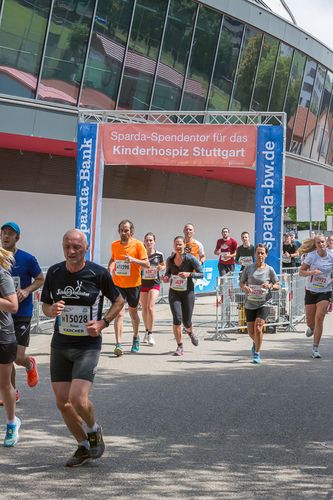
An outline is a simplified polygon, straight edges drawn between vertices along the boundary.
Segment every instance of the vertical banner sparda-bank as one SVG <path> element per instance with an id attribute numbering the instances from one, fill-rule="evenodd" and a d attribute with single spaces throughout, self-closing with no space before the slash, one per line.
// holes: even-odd
<path id="1" fill-rule="evenodd" d="M 276 273 L 280 273 L 281 269 L 283 213 L 284 195 L 284 183 L 283 160 L 284 146 L 283 127 L 263 125 L 258 127 L 257 152 L 256 175 L 256 201 L 255 224 L 255 243 L 263 243 L 267 245 L 269 252 L 266 262 L 274 268 Z"/>
<path id="2" fill-rule="evenodd" d="M 100 241 L 101 219 L 102 195 L 104 167 L 104 162 L 100 132 L 99 125 L 95 123 L 80 123 L 78 126 L 78 142 L 77 165 L 76 190 L 76 212 L 75 227 L 81 230 L 86 235 L 89 246 L 87 254 L 87 259 L 92 260 L 96 262 L 100 262 Z"/>

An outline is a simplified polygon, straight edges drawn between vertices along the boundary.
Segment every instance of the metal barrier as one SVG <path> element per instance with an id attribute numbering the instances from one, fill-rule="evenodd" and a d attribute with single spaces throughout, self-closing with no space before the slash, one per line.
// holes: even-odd
<path id="1" fill-rule="evenodd" d="M 298 276 L 298 268 L 292 268 L 278 276 L 281 287 L 281 290 L 274 290 L 269 305 L 270 310 L 266 323 L 266 331 L 274 333 L 279 328 L 294 330 L 297 324 L 304 321 L 305 315 L 304 300 L 305 278 Z M 216 294 L 216 307 L 215 330 L 210 340 L 228 340 L 228 333 L 235 332 L 242 333 L 246 333 L 245 302 L 245 293 L 239 286 L 239 277 L 234 274 L 228 274 L 217 279 Z"/>
<path id="2" fill-rule="evenodd" d="M 244 308 L 245 293 L 239 286 L 239 273 L 231 273 L 217 279 L 216 292 L 216 307 L 212 304 L 212 314 L 205 312 L 204 325 L 212 324 L 212 329 L 207 333 L 212 333 L 211 340 L 220 339 L 228 339 L 227 333 L 233 332 L 246 333 L 245 306 Z M 270 305 L 270 311 L 266 325 L 266 331 L 275 332 L 279 328 L 294 330 L 297 324 L 304 321 L 305 315 L 304 300 L 305 278 L 298 276 L 299 268 L 290 268 L 280 275 L 281 290 L 272 292 L 273 296 Z M 32 333 L 44 332 L 48 329 L 52 330 L 54 319 L 46 317 L 43 313 L 40 299 L 41 291 L 35 291 L 33 297 Z M 160 295 L 156 304 L 167 304 L 169 285 L 162 282 Z M 110 306 L 110 302 L 104 297 L 103 311 L 106 311 Z M 207 314 L 214 319 L 207 321 Z"/>

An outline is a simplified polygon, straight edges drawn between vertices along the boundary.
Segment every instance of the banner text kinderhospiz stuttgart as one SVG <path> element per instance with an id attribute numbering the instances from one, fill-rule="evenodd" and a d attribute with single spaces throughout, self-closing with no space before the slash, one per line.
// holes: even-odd
<path id="1" fill-rule="evenodd" d="M 251 167 L 255 166 L 256 159 L 257 127 L 253 125 L 207 125 L 203 124 L 193 125 L 158 124 L 118 124 L 109 123 L 101 125 L 103 132 L 103 147 L 105 164 L 112 165 L 168 166 L 215 167 Z"/>

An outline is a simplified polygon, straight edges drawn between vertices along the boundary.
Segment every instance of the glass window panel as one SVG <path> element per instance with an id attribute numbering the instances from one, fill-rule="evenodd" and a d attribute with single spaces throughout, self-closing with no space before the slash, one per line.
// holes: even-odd
<path id="1" fill-rule="evenodd" d="M 330 137 L 332 132 L 333 120 L 333 113 L 332 115 L 333 105 L 332 93 L 333 87 L 333 75 L 331 72 L 327 72 L 324 90 L 317 122 L 311 154 L 311 158 L 325 163 L 327 154 Z"/>
<path id="2" fill-rule="evenodd" d="M 210 81 L 218 39 L 222 16 L 210 9 L 204 7 L 200 7 L 192 48 L 191 56 L 186 80 L 185 84 L 183 100 L 181 110 L 195 110 L 199 111 L 204 109 L 206 101 L 209 83 Z"/>
<path id="3" fill-rule="evenodd" d="M 274 71 L 279 44 L 278 40 L 269 35 L 265 34 L 264 37 L 261 55 L 256 79 L 254 92 L 251 106 L 251 110 L 258 111 L 266 111 L 268 104 L 270 92 L 274 74 Z"/>
<path id="4" fill-rule="evenodd" d="M 100 109 L 114 109 L 118 90 L 121 72 L 125 51 L 133 6 L 133 0 L 104 0 L 98 4 L 90 47 L 82 92 L 81 94 L 80 105 L 84 107 L 92 107 Z"/>
<path id="5" fill-rule="evenodd" d="M 292 137 L 290 144 L 289 151 L 296 154 L 300 154 L 301 152 L 304 133 L 309 109 L 313 90 L 317 67 L 317 63 L 309 58 L 306 63 L 304 75 L 297 109 L 295 121 L 294 121 Z"/>
<path id="6" fill-rule="evenodd" d="M 189 55 L 194 22 L 197 6 L 190 0 L 172 0 L 168 15 L 165 33 L 157 75 L 154 94 L 152 104 L 152 109 L 177 110 L 179 105 L 186 67 L 187 60 Z"/>
<path id="7" fill-rule="evenodd" d="M 36 0 L 33 2 L 24 2 L 17 0 L 6 0 L 3 9 L 0 31 L 0 93 L 18 96 L 28 98 L 33 98 L 35 93 L 43 48 L 51 0 Z"/>
<path id="8" fill-rule="evenodd" d="M 275 76 L 272 91 L 271 99 L 269 105 L 269 111 L 282 111 L 283 109 L 288 83 L 293 54 L 293 49 L 289 46 L 283 43 L 280 43 L 280 47 Z"/>
<path id="9" fill-rule="evenodd" d="M 42 75 L 39 91 L 38 98 L 47 101 L 54 101 L 72 105 L 76 105 L 83 71 L 83 66 L 85 58 L 95 1 L 93 0 L 55 0 L 54 7 L 52 13 L 50 26 L 43 66 Z"/>
<path id="10" fill-rule="evenodd" d="M 210 94 L 208 110 L 228 110 L 231 93 L 236 70 L 243 33 L 245 25 L 234 19 L 225 16 L 223 20 L 223 24 L 215 67 Z"/>
<path id="11" fill-rule="evenodd" d="M 303 54 L 295 50 L 292 65 L 286 101 L 284 110 L 287 114 L 287 134 L 286 132 L 287 139 L 287 150 L 289 150 L 293 126 L 295 118 L 297 107 L 302 81 L 306 60 L 306 56 Z"/>
<path id="12" fill-rule="evenodd" d="M 318 65 L 317 71 L 316 75 L 309 109 L 307 119 L 303 141 L 303 145 L 301 151 L 302 156 L 310 157 L 312 143 L 315 135 L 318 114 L 325 83 L 326 69 Z"/>
<path id="13" fill-rule="evenodd" d="M 165 17 L 168 0 L 138 0 L 136 5 L 129 45 L 129 49 L 126 57 L 124 73 L 121 87 L 118 108 L 148 110 L 154 77 Z"/>
<path id="14" fill-rule="evenodd" d="M 331 96 L 330 106 L 328 114 L 326 128 L 327 134 L 324 135 L 322 145 L 321 143 L 320 155 L 319 159 L 321 162 L 325 162 L 331 165 L 333 160 L 333 93 Z M 332 73 L 331 78 L 332 80 Z"/>
<path id="15" fill-rule="evenodd" d="M 252 27 L 246 26 L 242 49 L 241 50 L 240 59 L 235 82 L 235 88 L 230 109 L 234 111 L 240 111 L 249 110 L 250 103 L 255 76 L 259 56 L 263 33 Z"/>

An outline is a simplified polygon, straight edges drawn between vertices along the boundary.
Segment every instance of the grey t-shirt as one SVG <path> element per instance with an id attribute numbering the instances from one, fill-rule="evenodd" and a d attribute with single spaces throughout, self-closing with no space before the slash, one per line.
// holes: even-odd
<path id="1" fill-rule="evenodd" d="M 241 284 L 247 284 L 252 290 L 251 294 L 246 292 L 245 301 L 245 308 L 250 309 L 257 309 L 267 304 L 272 296 L 271 291 L 262 287 L 263 284 L 268 282 L 274 284 L 278 282 L 277 276 L 273 268 L 266 263 L 265 268 L 257 268 L 255 264 L 251 264 L 244 269 L 241 276 L 240 281 Z"/>
<path id="2" fill-rule="evenodd" d="M 11 343 L 16 342 L 16 339 L 13 321 L 11 314 L 0 310 L 0 344 L 7 344 Z M 15 287 L 13 279 L 8 271 L 4 270 L 0 265 L 0 297 L 3 298 L 15 294 Z"/>

